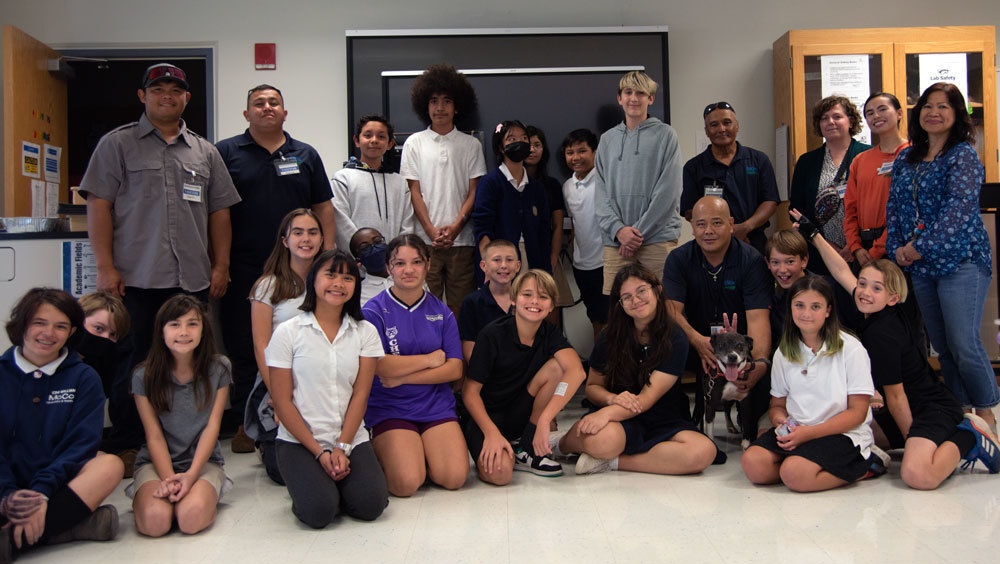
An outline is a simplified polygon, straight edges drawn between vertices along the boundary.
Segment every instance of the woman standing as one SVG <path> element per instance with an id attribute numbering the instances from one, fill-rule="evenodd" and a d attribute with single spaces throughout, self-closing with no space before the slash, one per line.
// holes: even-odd
<path id="1" fill-rule="evenodd" d="M 844 218 L 843 227 L 847 247 L 860 267 L 885 256 L 885 210 L 893 168 L 893 162 L 902 150 L 909 146 L 909 142 L 902 137 L 899 127 L 903 114 L 899 100 L 892 93 L 878 92 L 869 96 L 863 107 L 865 119 L 871 131 L 878 139 L 879 145 L 863 152 L 851 162 L 844 201 Z"/>
<path id="2" fill-rule="evenodd" d="M 979 196 L 984 177 L 984 168 L 973 146 L 974 132 L 963 95 L 953 84 L 935 83 L 926 89 L 913 108 L 909 122 L 910 147 L 901 152 L 895 163 L 887 209 L 887 230 L 886 253 L 912 276 L 915 293 L 932 344 L 938 353 L 945 382 L 963 406 L 970 406 L 996 430 L 996 422 L 991 408 L 1000 403 L 1000 392 L 987 354 L 980 338 L 980 323 L 992 273 L 990 243 L 979 213 Z"/>
<path id="3" fill-rule="evenodd" d="M 823 146 L 800 156 L 795 166 L 789 196 L 790 208 L 798 209 L 805 216 L 818 219 L 823 228 L 824 236 L 848 262 L 855 260 L 847 248 L 843 228 L 844 213 L 841 200 L 844 196 L 849 176 L 849 167 L 856 156 L 871 147 L 852 138 L 860 131 L 861 116 L 856 107 L 850 100 L 842 96 L 830 96 L 823 99 L 813 108 L 812 119 L 814 134 L 824 137 Z M 814 274 L 828 274 L 821 258 L 810 248 L 810 261 Z M 817 203 L 822 203 L 818 211 L 829 213 L 817 214 Z"/>

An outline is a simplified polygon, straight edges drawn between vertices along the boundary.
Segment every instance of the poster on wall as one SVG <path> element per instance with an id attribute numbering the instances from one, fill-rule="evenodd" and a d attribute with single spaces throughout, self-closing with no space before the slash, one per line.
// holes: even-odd
<path id="1" fill-rule="evenodd" d="M 63 242 L 63 289 L 77 298 L 97 290 L 97 272 L 96 261 L 89 240 L 84 239 L 80 240 Z"/>
<path id="2" fill-rule="evenodd" d="M 62 151 L 62 147 L 44 144 L 44 168 L 45 180 L 48 182 L 59 182 L 60 178 L 60 164 Z"/>
<path id="3" fill-rule="evenodd" d="M 40 165 L 40 161 L 41 147 L 37 144 L 22 140 L 21 157 L 22 175 L 36 179 L 41 178 Z"/>
<path id="4" fill-rule="evenodd" d="M 919 75 L 920 81 L 919 89 L 921 93 L 934 83 L 945 82 L 954 84 L 960 91 L 969 105 L 968 88 L 967 53 L 942 53 L 940 54 L 919 54 Z"/>
<path id="5" fill-rule="evenodd" d="M 866 53 L 856 55 L 825 55 L 820 57 L 821 67 L 821 94 L 823 98 L 833 95 L 840 95 L 848 98 L 857 106 L 859 113 L 863 113 L 863 104 L 870 93 L 869 73 L 869 59 Z M 871 134 L 866 122 L 862 118 L 861 123 L 861 131 L 854 138 L 863 143 L 871 143 Z"/>

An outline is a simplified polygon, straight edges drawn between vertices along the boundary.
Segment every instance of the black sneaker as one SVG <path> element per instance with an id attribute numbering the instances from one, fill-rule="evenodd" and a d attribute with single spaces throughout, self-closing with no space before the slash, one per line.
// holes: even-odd
<path id="1" fill-rule="evenodd" d="M 886 473 L 891 459 L 887 453 L 876 445 L 872 444 L 870 448 L 871 452 L 868 459 L 869 466 L 868 471 L 862 479 L 876 478 Z"/>
<path id="2" fill-rule="evenodd" d="M 563 470 L 561 465 L 548 456 L 540 456 L 529 454 L 526 450 L 520 449 L 515 452 L 514 471 L 524 471 L 545 477 L 555 477 L 563 475 Z"/>
<path id="3" fill-rule="evenodd" d="M 69 530 L 49 538 L 49 544 L 56 544 L 81 540 L 98 541 L 107 541 L 112 540 L 116 537 L 119 527 L 119 514 L 114 505 L 108 504 L 99 507 L 86 519 Z"/>

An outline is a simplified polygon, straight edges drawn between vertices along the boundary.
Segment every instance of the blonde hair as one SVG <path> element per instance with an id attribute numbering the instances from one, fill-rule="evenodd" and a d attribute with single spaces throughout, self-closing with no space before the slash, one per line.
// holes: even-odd
<path id="1" fill-rule="evenodd" d="M 543 270 L 537 269 L 531 269 L 518 275 L 511 285 L 511 299 L 516 300 L 517 295 L 529 280 L 534 280 L 539 290 L 547 294 L 554 302 L 558 302 L 558 291 L 556 283 L 551 275 Z"/>
<path id="2" fill-rule="evenodd" d="M 654 97 L 658 90 L 658 84 L 646 74 L 641 71 L 631 71 L 620 78 L 618 91 L 619 95 L 624 89 L 631 89 L 635 91 L 647 94 Z"/>
<path id="3" fill-rule="evenodd" d="M 905 302 L 908 295 L 908 290 L 904 274 L 898 266 L 886 258 L 881 258 L 871 262 L 861 269 L 861 272 L 870 268 L 880 272 L 883 276 L 883 287 L 888 294 L 898 296 L 900 302 Z"/>
<path id="4" fill-rule="evenodd" d="M 117 332 L 120 337 L 124 337 L 128 332 L 130 328 L 130 316 L 121 299 L 116 295 L 106 291 L 97 291 L 86 295 L 79 298 L 79 303 L 84 313 L 85 318 L 100 310 L 107 310 L 111 317 Z"/>

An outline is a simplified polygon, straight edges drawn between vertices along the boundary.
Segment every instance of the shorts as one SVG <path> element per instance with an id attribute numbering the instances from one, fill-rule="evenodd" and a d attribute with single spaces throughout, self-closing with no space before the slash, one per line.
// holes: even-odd
<path id="1" fill-rule="evenodd" d="M 936 406 L 929 406 L 918 413 L 914 413 L 908 437 L 903 437 L 887 407 L 880 410 L 874 414 L 874 418 L 889 441 L 890 448 L 904 448 L 905 440 L 911 437 L 925 438 L 939 446 L 953 435 L 957 426 L 963 419 L 962 410 L 946 410 Z"/>
<path id="2" fill-rule="evenodd" d="M 223 466 L 208 461 L 203 467 L 198 479 L 209 483 L 215 491 L 220 502 L 225 493 L 232 489 L 233 481 L 225 472 Z M 156 471 L 154 464 L 150 462 L 135 469 L 133 480 L 125 489 L 125 494 L 132 500 L 136 492 L 143 485 L 148 482 L 161 482 L 160 478 Z"/>
<path id="3" fill-rule="evenodd" d="M 408 420 L 393 418 L 387 419 L 380 422 L 371 428 L 371 435 L 372 439 L 385 432 L 398 429 L 409 430 L 421 435 L 429 429 L 449 422 L 453 422 L 459 420 L 455 417 L 447 417 L 441 419 L 425 422 L 413 422 Z"/>
<path id="4" fill-rule="evenodd" d="M 780 456 L 783 460 L 790 456 L 798 456 L 806 459 L 818 465 L 825 471 L 846 482 L 853 482 L 862 478 L 868 473 L 869 463 L 861 454 L 860 448 L 854 444 L 850 438 L 842 434 L 832 435 L 818 438 L 799 446 L 793 451 L 786 451 L 778 445 L 775 429 L 772 428 L 750 445 L 764 448 Z"/>
<path id="5" fill-rule="evenodd" d="M 661 280 L 667 256 L 672 251 L 678 247 L 678 240 L 674 240 L 642 245 L 632 257 L 626 258 L 619 255 L 619 246 L 605 246 L 603 256 L 604 265 L 603 269 L 604 279 L 603 294 L 610 295 L 614 279 L 618 272 L 627 265 L 634 263 L 638 263 L 644 266 L 656 275 Z"/>
<path id="6" fill-rule="evenodd" d="M 641 454 L 647 452 L 658 444 L 669 440 L 681 431 L 691 431 L 700 432 L 691 420 L 677 419 L 658 422 L 654 425 L 650 425 L 632 418 L 620 422 L 624 430 L 626 439 L 623 454 L 630 455 Z"/>
<path id="7" fill-rule="evenodd" d="M 521 392 L 506 402 L 504 408 L 497 408 L 487 409 L 487 414 L 498 428 L 503 436 L 511 442 L 520 438 L 529 422 L 535 398 L 528 393 L 527 388 L 523 388 Z M 484 440 L 484 433 L 473 418 L 463 409 L 461 421 L 462 431 L 472 458 L 477 461 L 481 452 Z"/>

